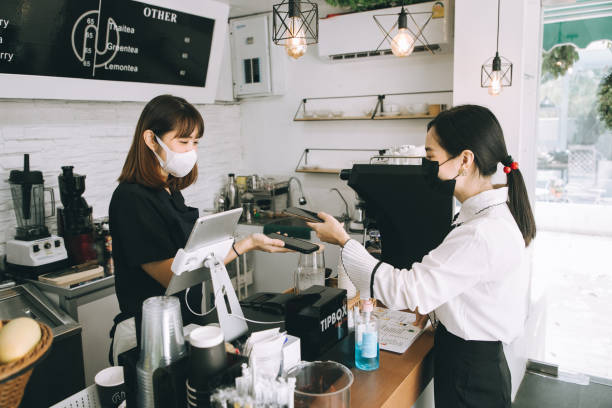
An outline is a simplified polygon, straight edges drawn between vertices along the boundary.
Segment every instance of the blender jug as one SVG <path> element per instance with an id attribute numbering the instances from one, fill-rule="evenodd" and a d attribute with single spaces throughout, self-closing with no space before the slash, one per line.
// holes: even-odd
<path id="1" fill-rule="evenodd" d="M 55 201 L 53 189 L 44 187 L 43 182 L 42 172 L 38 171 L 30 171 L 29 166 L 29 155 L 24 153 L 24 171 L 14 170 L 10 172 L 9 181 L 17 223 L 15 240 L 30 241 L 51 236 L 45 224 L 44 197 L 44 192 L 49 191 L 51 198 L 52 212 L 51 216 L 55 215 Z"/>

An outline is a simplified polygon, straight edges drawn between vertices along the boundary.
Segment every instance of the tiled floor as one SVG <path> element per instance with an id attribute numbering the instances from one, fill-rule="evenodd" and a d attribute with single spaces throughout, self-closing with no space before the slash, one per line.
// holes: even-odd
<path id="1" fill-rule="evenodd" d="M 583 235 L 566 233 L 539 231 L 535 241 L 533 276 L 532 297 L 537 298 L 545 294 L 546 300 L 544 327 L 538 340 L 543 343 L 536 352 L 535 348 L 529 357 L 557 364 L 564 370 L 570 370 L 612 379 L 612 298 L 612 237 Z"/>
<path id="2" fill-rule="evenodd" d="M 542 376 L 528 372 L 525 376 L 512 406 L 514 408 L 608 408 L 612 407 L 612 387 L 592 383 L 588 385 L 581 385 L 565 382 L 552 378 Z"/>

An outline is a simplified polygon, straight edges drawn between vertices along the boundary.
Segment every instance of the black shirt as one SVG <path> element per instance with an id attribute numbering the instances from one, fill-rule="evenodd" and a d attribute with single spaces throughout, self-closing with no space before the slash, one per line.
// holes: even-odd
<path id="1" fill-rule="evenodd" d="M 126 317 L 135 316 L 137 333 L 140 341 L 140 322 L 143 301 L 151 296 L 164 296 L 165 288 L 142 269 L 141 264 L 173 258 L 179 248 L 184 247 L 199 213 L 196 208 L 186 206 L 180 190 L 170 194 L 164 189 L 150 188 L 139 184 L 123 182 L 119 184 L 114 192 L 110 203 L 109 214 L 110 233 L 113 240 L 113 257 L 115 268 L 115 286 L 121 312 Z M 201 284 L 189 291 L 189 306 L 196 311 L 201 310 Z M 187 324 L 193 321 L 193 315 L 187 311 L 184 302 L 184 291 L 176 294 L 181 302 L 183 323 Z"/>

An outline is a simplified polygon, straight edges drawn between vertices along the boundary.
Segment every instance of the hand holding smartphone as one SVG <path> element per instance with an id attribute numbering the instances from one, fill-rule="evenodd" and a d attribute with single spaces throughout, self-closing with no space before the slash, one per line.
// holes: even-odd
<path id="1" fill-rule="evenodd" d="M 266 235 L 273 239 L 282 240 L 285 244 L 285 248 L 307 254 L 317 251 L 319 248 L 319 246 L 308 241 L 286 236 L 281 234 L 275 233 L 271 233 Z"/>
<path id="2" fill-rule="evenodd" d="M 324 220 L 318 217 L 317 213 L 307 210 L 295 207 L 289 207 L 283 211 L 283 214 L 302 219 L 309 222 L 324 222 Z"/>

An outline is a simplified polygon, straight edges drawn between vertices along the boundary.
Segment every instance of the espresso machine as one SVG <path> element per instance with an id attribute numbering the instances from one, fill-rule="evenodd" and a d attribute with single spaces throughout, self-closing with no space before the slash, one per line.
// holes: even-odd
<path id="1" fill-rule="evenodd" d="M 30 171 L 29 155 L 24 153 L 24 170 L 11 170 L 9 177 L 9 181 L 15 214 L 17 222 L 16 234 L 13 240 L 6 241 L 6 269 L 9 274 L 19 277 L 34 278 L 43 273 L 67 266 L 67 254 L 63 239 L 59 236 L 51 235 L 45 223 L 45 205 L 44 194 L 46 190 L 50 195 L 52 212 L 49 217 L 55 216 L 55 201 L 53 188 L 44 188 L 42 171 Z"/>
<path id="2" fill-rule="evenodd" d="M 421 164 L 402 165 L 382 164 L 356 164 L 350 169 L 342 170 L 340 176 L 359 196 L 358 205 L 366 211 L 363 220 L 367 242 L 365 247 L 372 246 L 374 256 L 398 268 L 410 268 L 414 262 L 420 262 L 424 256 L 441 243 L 450 230 L 454 210 L 453 185 L 437 182 L 438 163 L 423 160 Z"/>
<path id="3" fill-rule="evenodd" d="M 63 207 L 59 207 L 57 212 L 58 234 L 64 238 L 70 262 L 73 265 L 81 264 L 91 260 L 97 260 L 97 253 L 95 243 L 95 233 L 92 215 L 93 209 L 82 196 L 85 190 L 85 175 L 75 174 L 73 171 L 73 166 L 62 166 L 62 173 L 58 176 L 60 196 Z"/>

